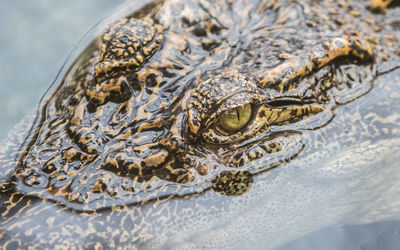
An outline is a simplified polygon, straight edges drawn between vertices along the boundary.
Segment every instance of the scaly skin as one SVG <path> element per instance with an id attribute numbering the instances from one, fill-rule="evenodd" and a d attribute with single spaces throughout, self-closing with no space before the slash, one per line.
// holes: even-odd
<path id="1" fill-rule="evenodd" d="M 1 241 L 5 244 L 44 246 L 68 246 L 85 247 L 101 245 L 108 247 L 123 246 L 164 246 L 167 237 L 179 231 L 173 224 L 180 225 L 185 221 L 214 217 L 213 213 L 223 217 L 232 215 L 227 209 L 253 190 L 263 183 L 255 181 L 277 166 L 289 166 L 301 156 L 309 156 L 325 145 L 327 152 L 338 151 L 325 134 L 329 132 L 339 109 L 362 99 L 377 87 L 375 81 L 397 70 L 399 57 L 398 46 L 400 35 L 396 25 L 396 12 L 377 15 L 366 10 L 366 2 L 337 3 L 333 1 L 310 2 L 271 1 L 188 1 L 156 1 L 145 7 L 111 22 L 104 28 L 104 32 L 87 47 L 63 77 L 58 88 L 43 106 L 33 129 L 24 142 L 17 140 L 22 146 L 20 152 L 14 145 L 6 148 L 7 154 L 1 155 L 4 176 L 1 180 Z M 397 133 L 393 128 L 386 135 L 382 126 L 377 128 L 379 136 L 366 134 L 364 129 L 345 122 L 353 133 L 353 138 L 338 134 L 334 129 L 327 135 L 334 137 L 344 147 L 358 138 L 384 138 Z M 238 120 L 246 118 L 244 125 L 227 129 L 221 119 L 231 112 L 237 112 Z M 399 126 L 398 116 L 383 120 L 387 127 Z M 361 116 L 361 112 L 352 115 L 365 124 L 364 116 L 378 116 L 375 110 Z M 382 114 L 388 113 L 386 103 L 379 103 Z M 246 107 L 246 116 L 240 116 L 239 107 Z M 8 155 L 9 151 L 18 155 L 14 158 Z"/>

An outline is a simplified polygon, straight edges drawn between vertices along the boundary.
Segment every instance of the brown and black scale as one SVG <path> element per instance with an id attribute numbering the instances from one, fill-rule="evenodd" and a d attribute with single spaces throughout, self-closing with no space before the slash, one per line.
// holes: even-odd
<path id="1" fill-rule="evenodd" d="M 399 66 L 399 19 L 384 14 L 387 6 L 375 0 L 367 11 L 368 2 L 306 1 L 229 1 L 186 1 L 155 1 L 130 15 L 111 22 L 80 56 L 63 78 L 60 86 L 42 108 L 37 125 L 19 151 L 20 138 L 5 148 L 13 154 L 8 158 L 0 159 L 4 178 L 1 183 L 0 242 L 8 247 L 25 246 L 93 247 L 140 246 L 148 243 L 175 220 L 223 209 L 223 200 L 215 208 L 207 202 L 197 204 L 196 212 L 180 199 L 195 200 L 198 194 L 215 199 L 213 190 L 229 196 L 242 194 L 250 188 L 256 175 L 291 160 L 305 149 L 318 148 L 324 142 L 316 137 L 304 138 L 301 131 L 320 128 L 334 119 L 335 109 L 362 96 L 373 88 L 374 78 Z M 250 103 L 253 115 L 245 128 L 235 133 L 227 133 L 218 128 L 218 118 L 223 112 Z"/>

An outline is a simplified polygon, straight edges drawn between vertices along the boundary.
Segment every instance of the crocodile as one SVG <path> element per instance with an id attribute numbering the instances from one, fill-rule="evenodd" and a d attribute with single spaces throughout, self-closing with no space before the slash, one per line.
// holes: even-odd
<path id="1" fill-rule="evenodd" d="M 382 172 L 394 171 L 399 149 L 399 116 L 400 18 L 398 4 L 387 1 L 294 1 L 166 0 L 134 2 L 101 25 L 100 31 L 60 76 L 50 95 L 37 111 L 26 118 L 14 131 L 1 149 L 0 206 L 0 242 L 9 248 L 44 247 L 91 248 L 137 247 L 141 248 L 250 247 L 273 247 L 333 222 L 334 218 L 359 212 L 364 222 L 390 218 L 400 209 L 395 199 L 366 180 L 376 169 L 376 165 L 386 165 Z M 364 208 L 354 212 L 354 207 L 368 204 L 366 195 L 343 195 L 344 189 L 357 191 L 358 184 L 367 187 L 363 192 L 381 191 L 384 202 L 370 210 Z M 346 205 L 326 207 L 326 201 L 335 200 Z M 320 218 L 318 223 L 306 224 L 311 215 Z M 285 230 L 290 223 L 299 223 L 292 230 Z M 299 220 L 299 213 L 309 211 Z M 281 229 L 286 233 L 277 237 Z"/>

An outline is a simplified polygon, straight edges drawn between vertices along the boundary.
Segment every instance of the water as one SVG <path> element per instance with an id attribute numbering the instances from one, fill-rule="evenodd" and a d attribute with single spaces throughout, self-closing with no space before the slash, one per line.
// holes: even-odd
<path id="1" fill-rule="evenodd" d="M 6 137 L 8 131 L 30 111 L 37 105 L 42 95 L 52 82 L 67 56 L 77 42 L 91 27 L 113 11 L 124 0 L 88 0 L 84 1 L 76 0 L 67 1 L 45 0 L 30 1 L 18 0 L 12 1 L 0 0 L 0 48 L 0 140 Z"/>
<path id="2" fill-rule="evenodd" d="M 10 1 L 0 0 L 0 23 L 4 24 L 0 26 L 0 134 L 0 140 L 6 137 L 8 131 L 30 111 L 37 105 L 41 96 L 50 85 L 68 54 L 81 37 L 96 23 L 113 11 L 123 0 L 91 0 L 81 1 L 77 0 L 63 1 L 37 0 L 33 2 L 18 0 Z M 279 249 L 394 249 L 400 245 L 400 221 L 388 221 L 368 225 L 358 226 L 336 225 L 325 228 L 293 242 L 284 245 Z"/>
<path id="3" fill-rule="evenodd" d="M 339 249 L 343 250 L 360 249 L 366 250 L 383 249 L 397 249 L 400 244 L 400 237 L 399 233 L 400 229 L 400 221 L 386 221 L 365 225 L 338 225 L 330 226 L 306 236 L 302 238 L 286 244 L 276 249 L 277 250 L 304 250 L 317 249 L 334 250 Z"/>

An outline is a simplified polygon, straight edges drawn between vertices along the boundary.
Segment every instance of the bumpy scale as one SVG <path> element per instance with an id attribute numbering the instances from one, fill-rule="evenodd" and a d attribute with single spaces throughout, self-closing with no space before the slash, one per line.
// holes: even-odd
<path id="1" fill-rule="evenodd" d="M 14 165 L 16 169 L 11 180 L 2 185 L 2 225 L 7 225 L 22 212 L 30 211 L 31 197 L 40 197 L 44 212 L 54 204 L 73 211 L 70 218 L 58 225 L 79 225 L 78 220 L 93 220 L 83 216 L 92 213 L 94 223 L 105 232 L 117 227 L 125 215 L 144 219 L 133 228 L 142 228 L 139 236 L 134 230 L 127 233 L 130 237 L 129 244 L 146 244 L 146 235 L 154 233 L 154 228 L 148 228 L 140 207 L 154 201 L 154 211 L 168 205 L 167 201 L 178 197 L 187 199 L 213 191 L 229 196 L 243 194 L 252 187 L 255 176 L 290 161 L 313 143 L 313 139 L 302 137 L 302 131 L 318 129 L 332 121 L 337 107 L 361 97 L 373 88 L 374 78 L 382 73 L 377 69 L 379 65 L 399 59 L 398 47 L 392 42 L 400 39 L 394 19 L 366 10 L 365 4 L 357 1 L 344 4 L 333 1 L 207 1 L 154 1 L 132 14 L 110 23 L 104 30 L 103 34 L 92 42 L 75 62 L 61 81 L 61 85 L 43 106 L 37 125 L 24 144 L 23 149 Z M 373 1 L 371 9 L 386 10 L 388 1 Z M 75 237 L 60 232 L 53 240 L 58 243 Z M 57 218 L 51 216 L 47 225 L 52 225 Z M 50 237 L 41 235 L 44 240 Z"/>

